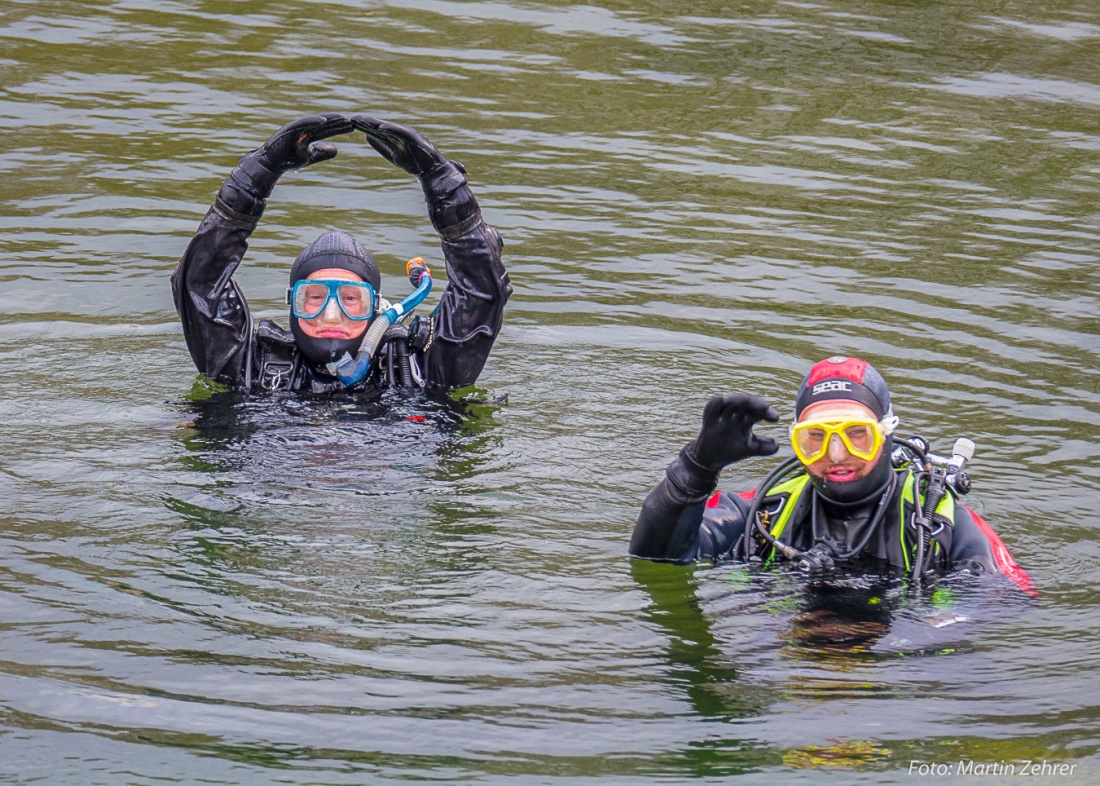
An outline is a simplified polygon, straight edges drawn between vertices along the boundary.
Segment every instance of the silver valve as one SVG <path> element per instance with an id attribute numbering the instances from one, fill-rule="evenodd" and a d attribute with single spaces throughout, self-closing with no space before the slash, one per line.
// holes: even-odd
<path id="1" fill-rule="evenodd" d="M 956 441 L 953 447 L 951 458 L 947 462 L 947 473 L 946 482 L 960 494 L 967 494 L 970 489 L 970 481 L 968 475 L 963 470 L 965 463 L 971 459 L 975 452 L 975 443 L 968 438 L 960 437 Z"/>
<path id="2" fill-rule="evenodd" d="M 960 437 L 956 441 L 953 447 L 953 454 L 947 464 L 956 472 L 960 471 L 965 463 L 971 459 L 975 452 L 975 443 L 968 438 Z"/>
<path id="3" fill-rule="evenodd" d="M 893 465 L 897 467 L 904 466 L 911 458 L 916 458 L 926 471 L 930 471 L 932 467 L 942 467 L 945 475 L 945 482 L 961 495 L 968 493 L 970 489 L 970 480 L 964 469 L 965 464 L 972 458 L 975 452 L 975 443 L 968 438 L 960 437 L 955 441 L 950 458 L 927 451 L 928 441 L 921 437 L 911 437 L 907 441 L 915 446 L 920 452 L 918 457 L 900 446 L 895 448 L 892 455 Z"/>

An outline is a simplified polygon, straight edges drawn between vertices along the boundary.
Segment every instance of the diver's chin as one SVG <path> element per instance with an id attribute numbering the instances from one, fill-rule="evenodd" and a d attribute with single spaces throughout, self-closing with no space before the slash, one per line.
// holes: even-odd
<path id="1" fill-rule="evenodd" d="M 846 506 L 863 504 L 880 494 L 888 481 L 891 468 L 888 457 L 880 459 L 865 471 L 839 465 L 827 468 L 823 473 L 810 473 L 810 481 L 824 499 Z"/>
<path id="2" fill-rule="evenodd" d="M 365 331 L 359 335 L 350 338 L 342 331 L 340 337 L 316 337 L 306 334 L 298 320 L 292 318 L 291 325 L 291 331 L 298 347 L 303 356 L 317 368 L 323 368 L 329 363 L 335 362 L 346 354 L 355 356 L 358 351 L 364 337 Z"/>

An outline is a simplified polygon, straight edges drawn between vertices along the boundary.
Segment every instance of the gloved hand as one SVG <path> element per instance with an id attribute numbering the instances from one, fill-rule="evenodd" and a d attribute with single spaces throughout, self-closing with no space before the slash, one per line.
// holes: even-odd
<path id="1" fill-rule="evenodd" d="M 337 113 L 324 113 L 304 117 L 286 124 L 279 129 L 259 148 L 246 154 L 231 174 L 230 178 L 237 187 L 260 199 L 266 199 L 271 193 L 279 177 L 288 170 L 300 168 L 335 157 L 338 152 L 333 144 L 319 141 L 355 130 L 351 120 Z"/>
<path id="2" fill-rule="evenodd" d="M 462 164 L 447 159 L 420 133 L 409 127 L 364 115 L 355 115 L 351 119 L 355 127 L 365 133 L 368 143 L 381 155 L 396 166 L 417 177 L 425 194 L 430 218 L 434 227 L 444 238 L 453 239 L 465 234 L 480 221 L 480 210 L 476 199 L 468 187 Z"/>
<path id="3" fill-rule="evenodd" d="M 778 414 L 762 397 L 735 394 L 712 398 L 704 408 L 703 422 L 699 437 L 685 448 L 686 455 L 702 468 L 715 472 L 730 464 L 752 456 L 767 456 L 777 452 L 778 444 L 773 438 L 757 436 L 752 430 L 754 424 L 760 421 L 777 422 L 779 418 Z"/>
<path id="4" fill-rule="evenodd" d="M 448 163 L 447 159 L 420 133 L 409 127 L 363 115 L 356 115 L 351 118 L 355 128 L 364 132 L 370 145 L 381 155 L 394 165 L 419 178 Z"/>

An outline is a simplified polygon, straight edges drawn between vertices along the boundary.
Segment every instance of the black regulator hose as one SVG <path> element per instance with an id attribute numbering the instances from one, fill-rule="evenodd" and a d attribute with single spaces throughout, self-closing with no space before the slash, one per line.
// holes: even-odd
<path id="1" fill-rule="evenodd" d="M 756 489 L 747 516 L 747 525 L 742 540 L 742 546 L 743 556 L 746 560 L 755 553 L 755 542 L 749 530 L 750 525 L 770 545 L 789 559 L 793 559 L 797 556 L 798 551 L 789 546 L 778 541 L 760 522 L 759 513 L 762 502 L 768 491 L 787 475 L 792 474 L 793 470 L 803 468 L 797 457 L 792 457 L 783 462 L 770 472 Z"/>
<path id="2" fill-rule="evenodd" d="M 931 465 L 927 456 L 928 442 L 923 437 L 915 436 L 906 439 L 894 437 L 895 451 L 891 458 L 895 467 L 899 468 L 908 462 L 916 465 L 912 470 L 911 480 L 914 505 L 920 498 L 921 483 L 930 483 L 931 479 L 930 473 Z M 926 545 L 926 534 L 930 528 L 924 526 L 925 519 L 923 510 L 918 506 L 914 516 L 914 523 L 917 529 L 916 536 L 916 552 L 910 574 L 910 579 L 918 585 L 924 568 Z"/>
<path id="3" fill-rule="evenodd" d="M 880 525 L 888 509 L 897 485 L 897 474 L 891 470 L 887 484 L 880 497 L 862 538 L 854 547 L 846 551 L 837 551 L 834 556 L 836 560 L 842 561 L 851 559 L 861 554 Z M 812 512 L 811 527 L 815 543 L 819 540 L 818 531 L 818 522 L 821 503 L 820 493 L 814 488 L 814 507 Z"/>
<path id="4" fill-rule="evenodd" d="M 811 554 L 813 549 L 804 552 L 780 541 L 764 527 L 759 515 L 760 507 L 769 490 L 786 477 L 803 468 L 797 457 L 792 457 L 779 465 L 762 481 L 755 491 L 747 516 L 755 532 L 773 548 L 789 560 L 796 561 Z M 890 472 L 891 478 L 887 487 L 881 495 L 864 539 L 853 549 L 831 555 L 836 559 L 849 559 L 859 554 L 869 541 L 871 535 L 884 517 L 897 483 L 897 474 Z M 755 542 L 746 526 L 746 532 L 742 539 L 742 555 L 746 560 L 755 553 Z M 817 508 L 821 502 L 817 499 L 817 490 L 813 488 L 813 518 L 817 518 Z M 812 525 L 816 539 L 816 521 L 812 521 Z"/>
<path id="5" fill-rule="evenodd" d="M 922 576 L 933 556 L 932 544 L 933 518 L 935 510 L 946 493 L 946 468 L 938 466 L 933 466 L 924 451 L 918 449 L 913 452 L 921 464 L 921 469 L 913 472 L 913 493 L 914 505 L 921 497 L 921 487 L 924 486 L 924 505 L 917 507 L 914 519 L 917 530 L 917 548 L 910 577 L 915 589 L 919 588 Z"/>
<path id="6" fill-rule="evenodd" d="M 413 386 L 413 382 L 411 370 L 411 364 L 407 344 L 403 341 L 397 341 L 396 346 L 397 363 L 400 382 L 402 386 L 407 388 Z"/>

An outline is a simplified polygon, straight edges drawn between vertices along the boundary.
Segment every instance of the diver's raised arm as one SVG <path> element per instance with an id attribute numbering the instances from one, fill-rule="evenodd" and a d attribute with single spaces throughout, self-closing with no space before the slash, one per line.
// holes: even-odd
<path id="1" fill-rule="evenodd" d="M 424 353 L 426 385 L 435 388 L 448 388 L 471 384 L 478 378 L 502 325 L 503 311 L 512 289 L 502 258 L 503 242 L 495 229 L 483 220 L 479 204 L 468 184 L 464 166 L 448 159 L 423 135 L 410 127 L 364 115 L 354 115 L 352 120 L 356 128 L 363 131 L 372 147 L 387 160 L 417 178 L 424 194 L 431 223 L 440 236 L 449 281 L 437 308 L 429 318 L 430 339 Z"/>
<path id="2" fill-rule="evenodd" d="M 228 217 L 255 226 L 277 181 L 285 172 L 334 158 L 338 154 L 335 145 L 320 141 L 355 130 L 351 120 L 337 113 L 323 113 L 304 117 L 286 124 L 280 128 L 259 148 L 243 155 L 218 194 L 214 209 L 224 210 Z"/>
<path id="3" fill-rule="evenodd" d="M 699 547 L 705 502 L 717 485 L 718 475 L 724 467 L 749 457 L 773 455 L 779 448 L 774 438 L 758 436 L 752 429 L 759 421 L 778 422 L 779 415 L 763 398 L 741 394 L 713 397 L 705 407 L 699 436 L 685 446 L 667 468 L 665 478 L 647 497 L 633 532 L 629 551 L 632 556 L 648 559 L 686 562 L 701 558 L 716 558 L 729 544 L 711 534 L 702 553 Z"/>
<path id="4" fill-rule="evenodd" d="M 320 140 L 354 130 L 351 121 L 338 114 L 327 113 L 304 117 L 283 125 L 259 148 L 244 155 L 223 184 L 171 277 L 173 298 L 181 320 L 188 350 L 198 370 L 211 379 L 232 386 L 250 387 L 252 332 L 252 322 L 244 296 L 233 277 L 248 247 L 247 241 L 263 213 L 268 198 L 280 176 L 287 171 L 329 159 L 337 155 L 335 146 Z"/>
<path id="5" fill-rule="evenodd" d="M 410 127 L 364 115 L 354 115 L 352 121 L 357 129 L 364 131 L 368 142 L 377 152 L 393 164 L 417 178 L 424 192 L 430 219 L 435 230 L 445 239 L 455 239 L 467 233 L 481 220 L 479 204 L 467 184 L 464 166 L 449 160 L 424 136 Z"/>

